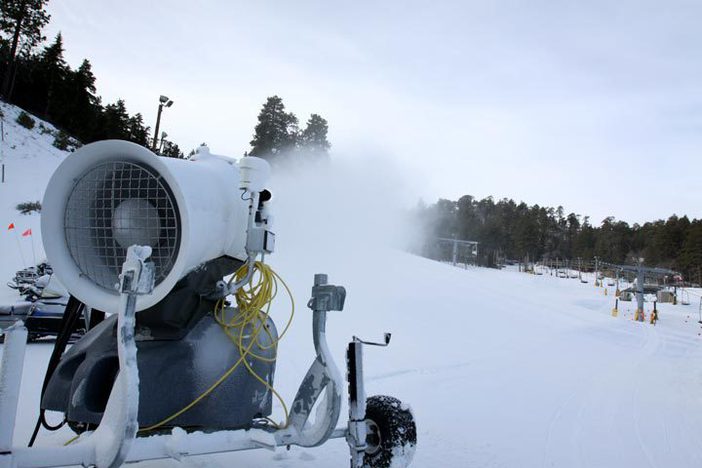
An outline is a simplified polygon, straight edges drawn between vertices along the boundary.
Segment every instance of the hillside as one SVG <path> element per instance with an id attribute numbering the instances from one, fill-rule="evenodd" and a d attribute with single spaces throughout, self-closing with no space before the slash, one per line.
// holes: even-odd
<path id="1" fill-rule="evenodd" d="M 34 243 L 35 252 L 38 262 L 43 258 L 43 249 L 41 240 L 40 219 L 36 213 L 31 215 L 22 215 L 15 208 L 18 203 L 41 200 L 49 177 L 68 153 L 53 146 L 54 136 L 51 134 L 57 131 L 53 125 L 35 118 L 35 125 L 33 129 L 28 129 L 18 124 L 16 120 L 21 111 L 18 107 L 0 101 L 0 109 L 3 115 L 4 141 L 2 148 L 2 161 L 5 165 L 5 183 L 0 183 L 0 250 L 3 260 L 0 264 L 0 278 L 3 285 L 18 269 L 32 265 L 32 239 Z M 21 233 L 28 229 L 32 229 L 32 237 L 21 237 Z M 16 232 L 6 230 L 10 222 L 16 225 Z M 4 286 L 0 298 L 7 297 Z"/>
<path id="2" fill-rule="evenodd" d="M 328 272 L 331 282 L 348 287 L 346 310 L 330 313 L 326 332 L 338 365 L 343 365 L 345 346 L 352 335 L 378 340 L 385 331 L 394 333 L 390 348 L 366 350 L 368 393 L 393 395 L 411 404 L 418 422 L 418 444 L 414 467 L 700 467 L 702 452 L 696 438 L 702 431 L 702 374 L 699 369 L 702 339 L 696 306 L 660 305 L 660 321 L 656 327 L 632 321 L 633 304 L 623 303 L 618 317 L 612 317 L 613 292 L 574 280 L 479 268 L 464 270 L 401 252 L 396 247 L 403 230 L 385 187 L 395 186 L 389 171 L 370 175 L 363 167 L 337 167 L 275 179 L 277 252 L 268 259 L 293 290 L 297 307 L 293 328 L 281 343 L 275 386 L 290 401 L 313 357 L 310 310 L 306 309 L 313 273 Z M 38 216 L 20 217 L 12 212 L 15 202 L 39 198 L 49 175 L 65 154 L 51 147 L 51 139 L 8 124 L 15 147 L 7 158 L 16 177 L 3 190 L 1 214 L 39 230 Z M 318 467 L 347 466 L 347 449 L 344 440 L 334 440 L 319 448 L 244 452 L 183 460 L 183 466 Z M 28 347 L 16 443 L 26 442 L 35 421 L 39 387 L 52 344 L 39 342 Z M 9 271 L 19 266 L 14 239 L 4 233 L 0 252 Z M 37 444 L 61 444 L 73 436 L 66 428 L 54 434 L 42 432 Z M 276 304 L 274 319 L 281 325 L 290 308 L 282 297 Z M 139 466 L 173 467 L 172 460 Z M 274 405 L 274 418 L 282 419 L 281 407 Z M 16 109 L 2 108 L 6 116 Z"/>

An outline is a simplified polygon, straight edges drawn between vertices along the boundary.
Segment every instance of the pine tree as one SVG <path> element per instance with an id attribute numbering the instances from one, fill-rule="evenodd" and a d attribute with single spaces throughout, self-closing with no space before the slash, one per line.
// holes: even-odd
<path id="1" fill-rule="evenodd" d="M 75 136 L 82 141 L 88 141 L 94 134 L 96 121 L 100 111 L 100 100 L 96 93 L 95 80 L 90 63 L 86 58 L 77 70 L 69 74 L 67 89 L 67 96 L 68 105 L 65 122 L 66 128 Z"/>
<path id="2" fill-rule="evenodd" d="M 99 128 L 97 132 L 97 140 L 106 139 L 129 139 L 129 116 L 126 110 L 124 100 L 120 99 L 115 103 L 106 105 L 101 116 Z"/>
<path id="3" fill-rule="evenodd" d="M 160 154 L 165 157 L 177 158 L 181 159 L 185 157 L 183 153 L 180 149 L 177 144 L 167 140 L 163 141 L 163 148 Z"/>
<path id="4" fill-rule="evenodd" d="M 272 161 L 279 161 L 284 154 L 289 153 L 296 147 L 298 139 L 298 119 L 294 114 L 285 112 L 285 107 L 281 98 L 277 96 L 268 97 L 258 116 L 258 123 L 255 128 L 254 136 L 250 143 L 252 148 L 249 154 Z"/>
<path id="5" fill-rule="evenodd" d="M 53 43 L 46 47 L 39 56 L 41 69 L 43 75 L 46 82 L 46 90 L 45 105 L 43 115 L 50 118 L 52 108 L 64 109 L 68 102 L 62 102 L 62 98 L 67 97 L 65 92 L 61 89 L 65 84 L 70 70 L 63 56 L 64 50 L 62 36 L 59 31 Z"/>
<path id="6" fill-rule="evenodd" d="M 147 146 L 149 137 L 149 127 L 144 126 L 142 114 L 138 113 L 133 116 L 128 118 L 126 123 L 127 127 L 128 140 L 143 146 Z"/>
<path id="7" fill-rule="evenodd" d="M 9 49 L 5 59 L 5 64 L 2 85 L 2 93 L 7 100 L 11 99 L 16 68 L 17 57 L 21 39 L 25 49 L 30 50 L 45 39 L 42 33 L 42 28 L 50 21 L 50 15 L 43 9 L 49 0 L 1 0 L 0 5 L 0 31 L 9 45 Z"/>
<path id="8" fill-rule="evenodd" d="M 300 139 L 300 147 L 307 153 L 317 157 L 328 156 L 328 151 L 331 146 L 327 139 L 328 129 L 328 122 L 318 114 L 311 114 L 310 118 L 307 123 L 305 128 L 302 133 Z"/>
<path id="9" fill-rule="evenodd" d="M 572 258 L 576 257 L 576 242 L 581 226 L 579 216 L 574 213 L 569 213 L 566 219 L 565 242 L 565 247 L 563 253 L 562 252 L 563 258 Z"/>
<path id="10" fill-rule="evenodd" d="M 85 94 L 86 101 L 92 104 L 97 104 L 99 100 L 96 95 L 96 88 L 95 83 L 96 79 L 92 72 L 92 66 L 88 59 L 84 59 L 79 68 L 74 73 L 74 82 L 80 91 Z"/>
<path id="11" fill-rule="evenodd" d="M 684 242 L 683 242 L 681 251 L 679 254 L 677 263 L 682 270 L 690 277 L 698 282 L 702 282 L 702 274 L 700 273 L 702 269 L 702 221 L 695 221 L 688 226 Z"/>

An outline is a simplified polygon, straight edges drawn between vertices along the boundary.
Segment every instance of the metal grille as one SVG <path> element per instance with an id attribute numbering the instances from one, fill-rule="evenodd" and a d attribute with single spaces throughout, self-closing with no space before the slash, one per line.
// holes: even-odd
<path id="1" fill-rule="evenodd" d="M 154 262 L 156 286 L 170 273 L 177 256 L 180 243 L 181 226 L 175 199 L 168 185 L 157 172 L 145 165 L 122 161 L 112 161 L 97 165 L 86 172 L 78 179 L 69 197 L 64 216 L 64 227 L 67 246 L 81 273 L 100 286 L 113 290 L 118 284 L 122 265 L 125 260 L 127 247 L 135 243 L 152 246 L 150 261 Z"/>

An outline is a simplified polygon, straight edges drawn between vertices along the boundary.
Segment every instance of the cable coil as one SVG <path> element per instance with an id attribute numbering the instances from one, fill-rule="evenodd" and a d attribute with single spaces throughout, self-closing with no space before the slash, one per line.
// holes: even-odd
<path id="1" fill-rule="evenodd" d="M 295 312 L 295 306 L 292 293 L 283 279 L 265 263 L 257 261 L 253 264 L 254 271 L 248 282 L 235 292 L 237 307 L 234 314 L 228 316 L 225 299 L 221 299 L 216 303 L 213 315 L 238 350 L 240 357 L 220 378 L 190 403 L 171 415 L 157 423 L 139 430 L 139 432 L 148 432 L 163 426 L 189 410 L 209 395 L 220 385 L 243 363 L 250 375 L 265 386 L 281 402 L 285 415 L 285 424 L 277 424 L 269 418 L 265 418 L 279 429 L 289 426 L 289 410 L 284 400 L 268 381 L 256 373 L 247 357 L 266 362 L 275 362 L 277 355 L 277 345 L 290 328 Z M 271 304 L 278 292 L 279 280 L 291 300 L 291 312 L 285 327 L 278 337 L 274 338 L 266 324 L 270 314 Z M 235 281 L 240 281 L 247 276 L 249 265 L 245 264 L 229 279 L 229 286 Z M 273 349 L 274 353 L 273 357 L 264 357 L 253 350 L 256 348 L 261 351 Z M 262 343 L 259 339 L 266 336 L 271 340 L 269 344 Z"/>
<path id="2" fill-rule="evenodd" d="M 227 317 L 227 309 L 225 299 L 217 301 L 213 313 L 215 320 L 219 323 L 223 330 L 237 348 L 240 357 L 226 372 L 201 394 L 181 409 L 153 425 L 139 429 L 139 433 L 152 431 L 170 422 L 191 409 L 210 394 L 220 385 L 243 363 L 250 375 L 265 386 L 281 403 L 285 416 L 285 424 L 279 424 L 269 418 L 265 418 L 280 430 L 289 426 L 289 410 L 284 400 L 268 381 L 255 372 L 247 357 L 266 362 L 276 361 L 278 344 L 289 329 L 294 318 L 295 306 L 293 295 L 284 280 L 268 265 L 257 260 L 253 265 L 254 271 L 248 282 L 238 289 L 235 295 L 237 307 L 231 317 Z M 278 292 L 278 281 L 282 284 L 291 301 L 291 313 L 283 330 L 277 338 L 273 337 L 266 323 L 269 318 L 271 305 Z M 248 271 L 248 264 L 244 264 L 230 279 L 228 285 L 246 278 Z M 262 356 L 253 351 L 254 347 L 262 351 L 273 349 L 273 357 Z M 266 345 L 260 341 L 261 332 L 268 336 L 270 343 Z M 79 434 L 69 440 L 63 445 L 69 445 L 79 438 Z"/>

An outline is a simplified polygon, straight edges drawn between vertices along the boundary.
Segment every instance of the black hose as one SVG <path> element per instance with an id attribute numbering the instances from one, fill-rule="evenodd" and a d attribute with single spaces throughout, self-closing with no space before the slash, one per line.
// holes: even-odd
<path id="1" fill-rule="evenodd" d="M 84 304 L 71 295 L 66 306 L 62 319 L 60 327 L 47 368 L 42 387 L 40 401 L 40 405 L 47 387 L 52 377 L 60 362 L 60 360 L 80 319 L 81 313 L 84 309 Z M 45 410 L 40 408 L 38 419 L 28 445 L 30 448 L 35 441 L 39 431 L 42 426 L 49 430 L 54 431 L 60 429 L 66 422 L 66 418 L 58 426 L 52 426 L 47 423 L 45 419 Z"/>

